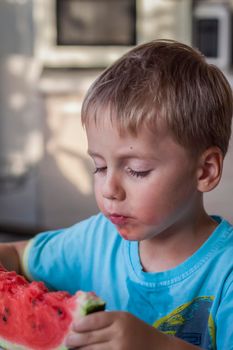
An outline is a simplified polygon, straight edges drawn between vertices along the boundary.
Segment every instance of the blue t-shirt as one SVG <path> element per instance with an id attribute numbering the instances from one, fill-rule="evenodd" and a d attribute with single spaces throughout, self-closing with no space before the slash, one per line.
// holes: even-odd
<path id="1" fill-rule="evenodd" d="M 103 215 L 99 214 L 66 229 L 41 233 L 30 242 L 25 252 L 24 266 L 29 277 L 36 280 L 43 280 L 51 289 L 66 290 L 74 294 L 77 290 L 94 291 L 107 302 L 107 310 L 126 310 L 165 333 L 175 335 L 204 349 L 233 350 L 233 227 L 226 221 L 216 216 L 219 225 L 205 243 L 191 256 L 185 261 L 176 267 L 165 272 L 153 273 L 144 272 L 140 262 L 138 247 L 138 242 L 127 241 L 121 238 L 113 224 L 106 219 Z"/>

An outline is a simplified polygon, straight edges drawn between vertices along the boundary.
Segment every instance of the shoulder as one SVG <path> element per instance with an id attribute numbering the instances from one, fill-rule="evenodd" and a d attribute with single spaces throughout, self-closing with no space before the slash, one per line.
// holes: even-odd
<path id="1" fill-rule="evenodd" d="M 74 241 L 77 243 L 86 245 L 97 240 L 101 241 L 103 239 L 107 240 L 110 239 L 115 239 L 119 236 L 114 226 L 103 214 L 99 213 L 88 218 L 69 227 L 56 230 L 51 230 L 43 232 L 35 236 L 30 243 L 30 247 L 45 248 L 45 244 L 47 246 L 56 244 L 57 248 L 59 245 L 63 246 L 68 246 L 72 247 Z"/>
<path id="2" fill-rule="evenodd" d="M 24 270 L 31 279 L 36 276 L 37 267 L 42 265 L 47 268 L 53 264 L 57 267 L 61 265 L 66 266 L 70 264 L 73 265 L 74 260 L 76 265 L 80 262 L 90 260 L 90 251 L 92 259 L 99 254 L 103 254 L 107 246 L 111 250 L 120 245 L 122 240 L 115 228 L 110 221 L 101 214 L 99 214 L 75 224 L 70 227 L 56 230 L 43 232 L 35 236 L 26 247 L 23 259 L 24 263 Z"/>
<path id="3" fill-rule="evenodd" d="M 101 213 L 100 213 L 96 215 L 94 215 L 68 228 L 68 232 L 75 235 L 76 234 L 80 235 L 84 234 L 86 237 L 86 239 L 88 235 L 91 239 L 92 237 L 97 235 L 100 240 L 101 235 L 105 235 L 105 239 L 107 234 L 107 233 L 112 236 L 118 235 L 118 234 L 114 225 Z"/>
<path id="4" fill-rule="evenodd" d="M 218 223 L 218 225 L 216 229 L 216 236 L 221 240 L 224 242 L 228 242 L 229 246 L 233 245 L 233 226 L 230 222 L 223 218 L 219 216 L 213 216 L 213 217 Z"/>
<path id="5" fill-rule="evenodd" d="M 69 228 L 72 230 L 77 230 L 83 229 L 94 230 L 98 229 L 99 230 L 112 230 L 113 226 L 114 227 L 110 221 L 101 213 L 94 215 L 82 221 L 77 223 Z"/>
<path id="6" fill-rule="evenodd" d="M 219 257 L 220 261 L 227 261 L 225 260 L 230 258 L 228 257 L 232 255 L 233 255 L 233 227 L 231 223 L 225 219 L 219 216 L 213 216 L 213 218 L 217 221 L 218 225 L 213 233 L 207 242 L 206 246 L 209 250 L 209 254 L 215 253 Z M 231 265 L 228 261 L 227 266 Z M 229 260 L 232 260 L 232 266 L 233 264 L 233 260 L 231 259 Z M 207 243 L 212 243 L 210 244 Z"/>
<path id="7" fill-rule="evenodd" d="M 219 217 L 214 217 L 219 224 L 212 236 L 211 239 L 213 239 L 213 245 L 209 247 L 211 248 L 208 256 L 212 257 L 212 261 L 214 270 L 216 275 L 215 276 L 219 282 L 222 281 L 225 289 L 227 286 L 233 282 L 233 258 L 232 260 L 233 252 L 233 228 L 232 224 L 223 218 Z"/>

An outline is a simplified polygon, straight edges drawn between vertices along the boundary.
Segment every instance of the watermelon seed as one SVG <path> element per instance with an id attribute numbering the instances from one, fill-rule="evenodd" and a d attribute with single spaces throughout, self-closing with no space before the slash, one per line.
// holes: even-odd
<path id="1" fill-rule="evenodd" d="M 7 318 L 6 315 L 2 315 L 2 320 L 6 323 L 7 322 Z"/>
<path id="2" fill-rule="evenodd" d="M 61 308 L 57 308 L 57 312 L 59 316 L 62 315 L 63 315 L 63 310 Z"/>

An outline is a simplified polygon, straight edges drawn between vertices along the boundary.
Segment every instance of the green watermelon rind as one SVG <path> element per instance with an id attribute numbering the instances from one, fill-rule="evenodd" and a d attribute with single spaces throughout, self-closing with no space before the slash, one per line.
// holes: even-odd
<path id="1" fill-rule="evenodd" d="M 98 300 L 93 300 L 91 299 L 85 302 L 85 305 L 84 305 L 80 308 L 79 313 L 80 316 L 84 316 L 98 311 L 104 311 L 105 309 L 106 303 L 99 298 Z"/>

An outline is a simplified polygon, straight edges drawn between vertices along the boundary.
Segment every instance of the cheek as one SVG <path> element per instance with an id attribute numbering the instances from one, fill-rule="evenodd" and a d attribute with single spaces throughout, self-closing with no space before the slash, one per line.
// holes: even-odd
<path id="1" fill-rule="evenodd" d="M 164 186 L 160 184 L 155 191 L 150 191 L 142 191 L 141 196 L 139 191 L 136 192 L 138 197 L 134 201 L 134 206 L 133 204 L 134 211 L 138 219 L 143 223 L 147 225 L 154 225 L 158 224 L 162 221 L 173 215 L 182 207 L 186 205 L 187 193 L 183 193 L 178 198 L 177 193 L 177 188 L 175 187 L 169 188 L 168 186 Z"/>
<path id="2" fill-rule="evenodd" d="M 95 197 L 97 204 L 101 210 L 102 206 L 102 201 L 101 188 L 95 180 L 94 185 L 94 191 Z"/>
<path id="3" fill-rule="evenodd" d="M 137 191 L 134 191 L 134 200 L 131 202 L 133 211 L 136 217 L 142 222 L 146 224 L 153 224 L 157 219 L 159 215 L 160 217 L 161 205 L 161 197 L 158 191 L 151 191 L 151 186 L 149 191 L 144 190 L 140 192 L 138 188 Z"/>

